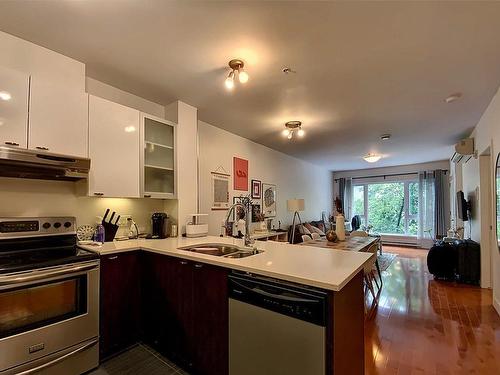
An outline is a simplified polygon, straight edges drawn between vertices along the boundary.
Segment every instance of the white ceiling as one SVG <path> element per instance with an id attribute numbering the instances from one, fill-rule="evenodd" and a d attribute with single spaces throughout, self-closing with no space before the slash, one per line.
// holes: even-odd
<path id="1" fill-rule="evenodd" d="M 450 156 L 452 145 L 475 125 L 500 84 L 500 2 L 284 2 L 187 2 L 130 0 L 112 1 L 0 1 L 0 29 L 85 62 L 89 76 L 160 103 L 169 103 L 177 98 L 198 107 L 200 119 L 283 152 L 334 170 L 365 168 L 370 166 L 360 157 L 369 152 L 382 153 L 385 157 L 373 166 L 386 166 L 445 159 Z M 227 62 L 232 58 L 243 58 L 251 81 L 229 93 L 224 88 L 223 82 L 227 73 Z M 305 138 L 289 142 L 281 134 L 285 121 L 301 119 L 307 133 Z M 463 92 L 463 99 L 446 105 L 443 99 L 456 91 Z M 285 76 L 280 70 L 287 65 L 298 73 Z M 382 133 L 392 133 L 392 139 L 385 143 L 378 139 Z"/>

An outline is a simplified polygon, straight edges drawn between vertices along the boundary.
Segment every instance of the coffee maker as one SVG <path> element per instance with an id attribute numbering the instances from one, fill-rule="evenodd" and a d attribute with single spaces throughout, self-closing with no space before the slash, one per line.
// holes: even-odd
<path id="1" fill-rule="evenodd" d="M 152 238 L 155 239 L 161 239 L 166 238 L 169 236 L 168 229 L 168 222 L 169 222 L 168 218 L 169 218 L 167 214 L 163 212 L 157 212 L 152 214 Z"/>

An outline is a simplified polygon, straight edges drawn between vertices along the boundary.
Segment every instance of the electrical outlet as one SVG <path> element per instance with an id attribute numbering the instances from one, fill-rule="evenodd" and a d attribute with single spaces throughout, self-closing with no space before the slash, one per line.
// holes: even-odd
<path id="1" fill-rule="evenodd" d="M 128 224 L 127 219 L 132 218 L 132 215 L 128 214 L 124 214 L 126 215 L 121 215 L 118 225 L 121 226 L 127 226 Z"/>

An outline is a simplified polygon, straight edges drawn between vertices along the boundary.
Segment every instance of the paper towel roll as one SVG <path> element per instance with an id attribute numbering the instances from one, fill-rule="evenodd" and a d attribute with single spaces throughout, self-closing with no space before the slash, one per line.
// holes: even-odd
<path id="1" fill-rule="evenodd" d="M 340 241 L 344 241 L 345 239 L 345 220 L 344 216 L 340 215 L 339 214 L 336 218 L 336 232 L 337 236 Z"/>

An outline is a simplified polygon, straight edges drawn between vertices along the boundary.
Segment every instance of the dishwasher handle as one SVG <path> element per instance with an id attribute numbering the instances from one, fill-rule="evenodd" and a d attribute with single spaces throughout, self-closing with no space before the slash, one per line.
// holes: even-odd
<path id="1" fill-rule="evenodd" d="M 232 279 L 233 284 L 249 292 L 253 292 L 262 296 L 289 302 L 312 303 L 319 303 L 320 301 L 313 299 L 309 299 L 289 296 L 285 296 L 268 292 L 262 289 L 258 286 L 252 287 L 248 287 Z M 233 288 L 232 291 L 238 295 L 238 289 Z"/>

